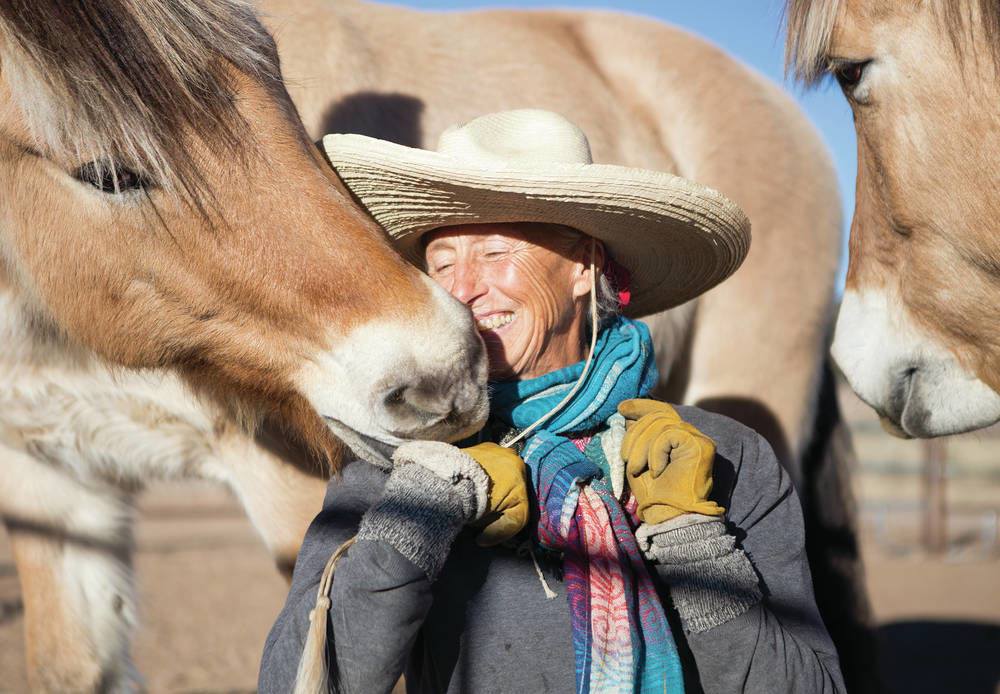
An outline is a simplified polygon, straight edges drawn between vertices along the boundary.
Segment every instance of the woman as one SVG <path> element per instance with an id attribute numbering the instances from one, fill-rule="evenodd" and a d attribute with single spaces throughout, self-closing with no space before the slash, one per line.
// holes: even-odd
<path id="1" fill-rule="evenodd" d="M 801 512 L 789 481 L 763 438 L 729 419 L 688 407 L 671 407 L 647 398 L 657 376 L 648 330 L 634 318 L 678 305 L 713 287 L 736 269 L 748 250 L 749 224 L 736 206 L 715 192 L 666 174 L 592 164 L 585 135 L 562 117 L 538 110 L 487 115 L 443 134 L 438 152 L 426 152 L 350 134 L 325 138 L 328 156 L 347 186 L 392 236 L 400 250 L 472 311 L 489 352 L 491 392 L 490 422 L 474 439 L 455 446 L 438 442 L 405 442 L 389 460 L 370 450 L 331 483 L 324 508 L 305 537 L 288 600 L 267 641 L 260 676 L 261 692 L 286 692 L 316 676 L 316 662 L 329 661 L 319 686 L 364 693 L 389 691 L 404 671 L 409 692 L 518 692 L 843 691 L 837 657 L 816 609 L 805 555 Z"/>

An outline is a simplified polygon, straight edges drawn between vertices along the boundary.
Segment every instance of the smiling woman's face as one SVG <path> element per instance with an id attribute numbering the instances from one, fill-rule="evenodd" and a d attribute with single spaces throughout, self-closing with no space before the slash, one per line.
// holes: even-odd
<path id="1" fill-rule="evenodd" d="M 427 273 L 444 288 L 471 309 L 487 346 L 491 380 L 528 379 L 579 361 L 585 356 L 582 341 L 590 282 L 590 244 L 587 237 L 564 227 L 539 224 L 471 224 L 444 228 L 431 233 L 424 249 Z M 597 243 L 595 263 L 600 267 L 604 251 Z"/>

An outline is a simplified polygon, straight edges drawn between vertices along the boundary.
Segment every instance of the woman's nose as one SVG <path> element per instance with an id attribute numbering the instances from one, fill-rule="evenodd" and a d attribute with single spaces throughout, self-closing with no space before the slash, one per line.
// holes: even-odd
<path id="1" fill-rule="evenodd" d="M 472 263 L 456 264 L 453 282 L 450 293 L 457 299 L 465 304 L 470 304 L 486 291 L 478 268 Z"/>

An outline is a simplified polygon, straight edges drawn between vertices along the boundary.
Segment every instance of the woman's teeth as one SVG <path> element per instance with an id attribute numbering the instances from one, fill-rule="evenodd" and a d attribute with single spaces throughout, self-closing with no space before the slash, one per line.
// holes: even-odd
<path id="1" fill-rule="evenodd" d="M 476 323 L 478 330 L 482 331 L 487 330 L 493 330 L 510 323 L 515 319 L 515 313 L 505 313 L 501 314 L 495 314 L 481 319 L 477 319 Z"/>

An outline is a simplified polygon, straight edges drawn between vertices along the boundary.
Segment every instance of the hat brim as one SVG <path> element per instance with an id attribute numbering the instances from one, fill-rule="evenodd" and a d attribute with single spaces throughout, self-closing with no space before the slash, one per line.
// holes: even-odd
<path id="1" fill-rule="evenodd" d="M 548 164 L 543 168 L 481 168 L 433 151 L 407 147 L 362 135 L 336 134 L 322 138 L 328 158 L 342 180 L 392 238 L 402 254 L 420 267 L 424 262 L 420 239 L 426 232 L 448 226 L 472 223 L 544 222 L 568 226 L 603 241 L 610 255 L 631 274 L 631 302 L 622 311 L 633 318 L 648 315 L 685 303 L 717 285 L 738 269 L 750 247 L 750 222 L 739 207 L 719 192 L 671 174 L 611 165 L 587 164 Z"/>

